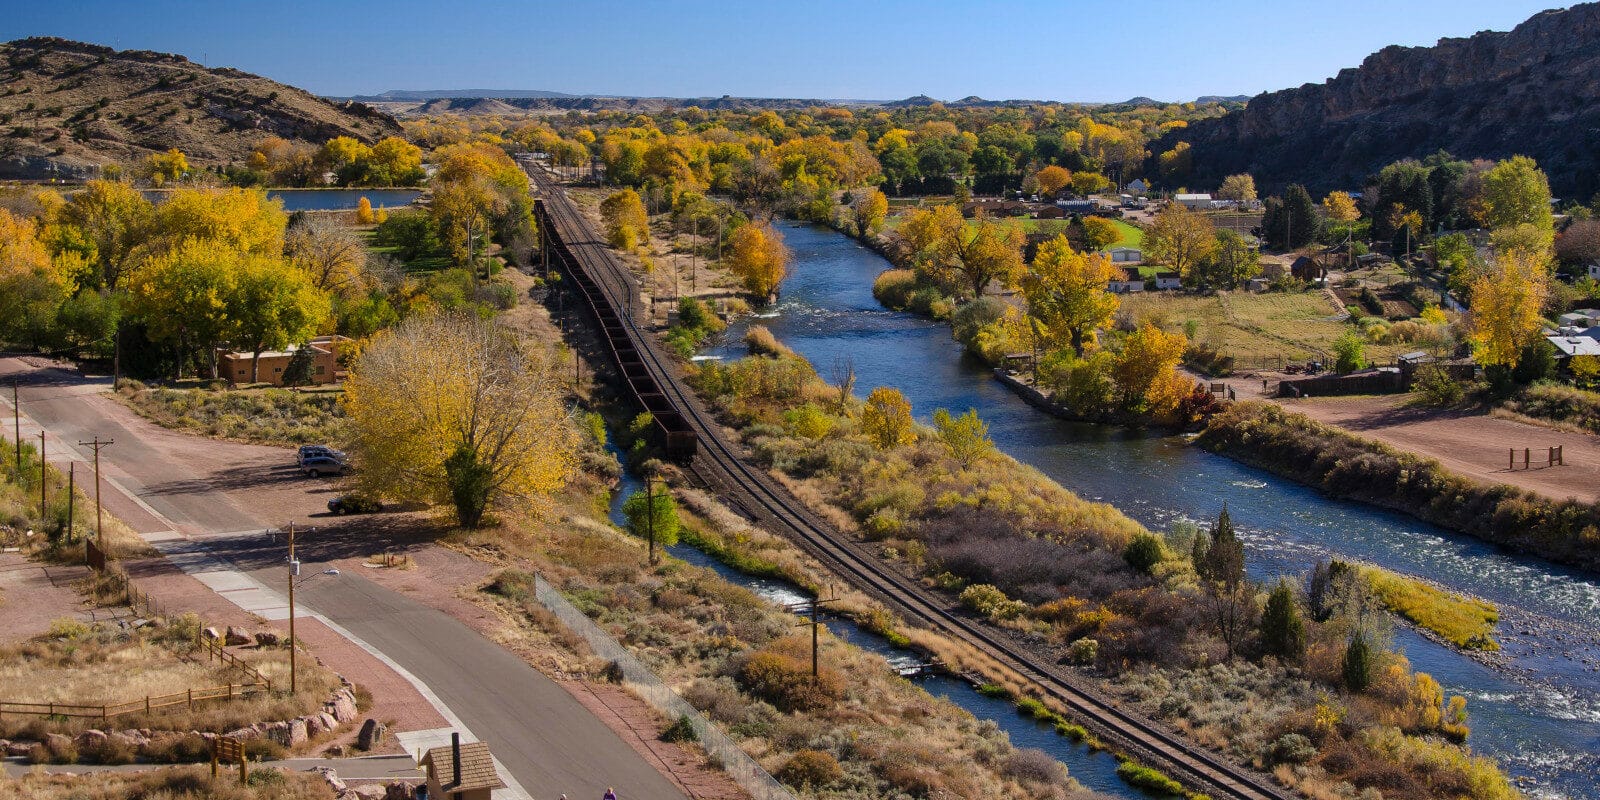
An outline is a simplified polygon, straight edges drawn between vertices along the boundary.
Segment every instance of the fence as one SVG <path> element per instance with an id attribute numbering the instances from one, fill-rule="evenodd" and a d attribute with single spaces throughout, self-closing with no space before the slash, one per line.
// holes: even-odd
<path id="1" fill-rule="evenodd" d="M 622 674 L 622 683 L 669 719 L 688 719 L 705 750 L 722 764 L 726 772 L 757 800 L 796 800 L 795 796 L 728 737 L 709 723 L 693 706 L 679 696 L 619 643 L 569 602 L 541 576 L 535 575 L 536 598 L 569 628 L 580 635 L 598 655 L 617 664 Z"/>
<path id="2" fill-rule="evenodd" d="M 147 713 L 157 709 L 185 705 L 192 711 L 195 702 L 218 699 L 228 699 L 270 690 L 263 682 L 210 687 L 157 696 L 146 696 L 142 699 L 114 704 L 82 704 L 47 702 L 48 703 L 0 701 L 0 719 L 7 714 L 19 715 L 72 717 L 98 719 L 103 721 L 133 713 Z"/>
<path id="3" fill-rule="evenodd" d="M 254 680 L 254 685 L 258 684 L 264 686 L 269 692 L 272 687 L 271 680 L 247 663 L 225 649 L 223 642 L 205 636 L 203 625 L 197 634 L 197 645 L 207 653 L 208 660 L 214 660 L 232 667 L 239 669 Z"/>
<path id="4" fill-rule="evenodd" d="M 122 592 L 128 605 L 137 613 L 149 617 L 167 617 L 169 610 L 137 586 L 124 569 L 114 565 L 100 567 L 98 571 L 99 577 L 117 591 Z M 91 541 L 88 545 L 87 555 L 92 568 L 97 555 L 101 564 L 105 564 L 104 555 Z"/>

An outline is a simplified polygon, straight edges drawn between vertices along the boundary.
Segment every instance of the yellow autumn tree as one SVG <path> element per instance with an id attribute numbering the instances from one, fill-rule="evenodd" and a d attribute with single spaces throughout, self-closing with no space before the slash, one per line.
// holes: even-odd
<path id="1" fill-rule="evenodd" d="M 970 290 L 972 297 L 980 297 L 991 283 L 997 280 L 1007 284 L 1020 273 L 1025 235 L 1019 226 L 1009 221 L 991 221 L 980 216 L 970 221 L 963 219 L 960 210 L 952 205 L 942 205 L 932 209 L 912 211 L 900 229 L 912 251 L 913 261 L 919 271 L 948 286 Z"/>
<path id="2" fill-rule="evenodd" d="M 1171 203 L 1160 211 L 1145 231 L 1144 250 L 1150 259 L 1169 266 L 1183 277 L 1185 284 L 1190 283 L 1190 272 L 1209 258 L 1218 248 L 1215 229 L 1209 218 L 1189 210 L 1181 204 Z"/>
<path id="3" fill-rule="evenodd" d="M 1035 177 L 1041 192 L 1054 196 L 1064 188 L 1070 185 L 1072 173 L 1063 167 L 1056 165 L 1050 165 L 1043 168 L 1036 173 Z"/>
<path id="4" fill-rule="evenodd" d="M 188 238 L 176 246 L 143 260 L 125 279 L 128 295 L 127 310 L 130 315 L 144 323 L 146 334 L 151 340 L 168 342 L 180 355 L 177 366 L 180 376 L 185 361 L 196 352 L 209 354 L 211 374 L 216 377 L 215 346 L 228 339 L 233 329 L 229 313 L 240 261 L 249 255 L 219 239 Z"/>
<path id="5" fill-rule="evenodd" d="M 376 337 L 355 359 L 345 384 L 344 407 L 351 426 L 349 446 L 363 485 L 373 492 L 396 497 L 422 497 L 452 508 L 463 527 L 478 528 L 491 506 L 515 506 L 537 510 L 542 501 L 564 484 L 575 468 L 578 436 L 564 406 L 560 362 L 551 351 L 524 343 L 506 329 L 472 315 L 437 315 L 412 318 Z"/>
<path id="6" fill-rule="evenodd" d="M 887 450 L 914 442 L 916 438 L 910 403 L 899 390 L 889 387 L 878 387 L 871 392 L 862 411 L 860 426 L 863 431 L 878 449 Z"/>
<path id="7" fill-rule="evenodd" d="M 608 196 L 601 204 L 601 213 L 608 241 L 613 247 L 624 250 L 631 250 L 649 239 L 649 223 L 646 210 L 639 195 L 632 189 L 624 189 Z"/>
<path id="8" fill-rule="evenodd" d="M 172 249 L 191 239 L 213 240 L 240 251 L 264 255 L 276 255 L 282 253 L 287 220 L 280 201 L 269 198 L 264 189 L 188 189 L 176 191 L 154 209 L 153 219 L 154 235 L 147 243 L 147 249 L 157 251 Z"/>
<path id="9" fill-rule="evenodd" d="M 366 196 L 362 196 L 359 200 L 356 212 L 356 222 L 360 225 L 370 225 L 375 224 L 375 216 L 372 204 Z"/>
<path id="10" fill-rule="evenodd" d="M 888 207 L 887 198 L 881 190 L 872 187 L 861 194 L 856 200 L 852 209 L 852 214 L 859 238 L 865 238 L 882 227 L 886 218 Z"/>
<path id="11" fill-rule="evenodd" d="M 164 153 L 152 154 L 146 158 L 142 166 L 142 172 L 152 185 L 159 186 L 181 179 L 190 170 L 185 154 L 173 147 Z"/>
<path id="12" fill-rule="evenodd" d="M 1084 232 L 1085 241 L 1090 251 L 1101 251 L 1121 240 L 1122 232 L 1115 223 L 1108 219 L 1097 216 L 1086 216 L 1081 218 L 1080 224 Z"/>
<path id="13" fill-rule="evenodd" d="M 1160 418 L 1170 415 L 1190 390 L 1190 383 L 1176 369 L 1188 345 L 1187 337 L 1180 333 L 1169 333 L 1147 321 L 1127 337 L 1112 367 L 1112 378 L 1127 410 Z"/>
<path id="14" fill-rule="evenodd" d="M 1551 277 L 1546 254 L 1535 249 L 1508 248 L 1499 252 L 1490 267 L 1472 283 L 1470 310 L 1475 356 L 1483 366 L 1516 367 L 1524 348 L 1536 339 L 1544 325 L 1541 310 L 1549 294 Z"/>
<path id="15" fill-rule="evenodd" d="M 0 342 L 36 345 L 47 339 L 55 323 L 57 309 L 75 288 L 70 274 L 82 266 L 81 258 L 75 261 L 70 251 L 61 253 L 64 258 L 52 260 L 46 246 L 38 237 L 38 227 L 32 219 L 15 215 L 0 207 Z"/>
<path id="16" fill-rule="evenodd" d="M 231 339 L 235 345 L 253 353 L 251 382 L 259 381 L 260 353 L 269 350 L 280 350 L 291 344 L 305 342 L 327 321 L 331 310 L 329 295 L 313 285 L 306 273 L 279 257 L 245 254 L 236 264 L 227 303 L 227 313 Z"/>
<path id="17" fill-rule="evenodd" d="M 730 270 L 743 281 L 745 288 L 763 303 L 771 302 L 778 286 L 786 274 L 789 254 L 781 236 L 768 222 L 751 222 L 737 228 L 732 235 L 727 259 Z"/>
<path id="18" fill-rule="evenodd" d="M 1065 234 L 1041 244 L 1033 264 L 1020 281 L 1029 312 L 1052 338 L 1066 337 L 1077 355 L 1081 357 L 1086 343 L 1095 330 L 1108 324 L 1119 305 L 1119 297 L 1106 291 L 1109 283 L 1121 273 L 1104 255 L 1081 253 L 1073 249 Z"/>

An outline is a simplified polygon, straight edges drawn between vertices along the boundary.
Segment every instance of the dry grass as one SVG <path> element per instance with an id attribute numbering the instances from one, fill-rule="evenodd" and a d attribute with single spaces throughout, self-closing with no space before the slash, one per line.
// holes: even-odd
<path id="1" fill-rule="evenodd" d="M 1450 592 L 1417 579 L 1397 574 L 1377 566 L 1361 566 L 1361 571 L 1388 609 L 1461 648 L 1499 650 L 1499 645 L 1492 637 L 1498 618 L 1497 606 L 1487 601 Z"/>
<path id="2" fill-rule="evenodd" d="M 30 557 L 61 563 L 82 563 L 85 555 L 82 540 L 94 534 L 95 520 L 91 474 L 80 474 L 69 501 L 67 474 L 52 465 L 45 470 L 47 513 L 41 515 L 39 505 L 39 465 L 36 448 L 28 442 L 23 443 L 23 467 L 19 477 L 12 454 L 14 445 L 11 440 L 0 438 L 0 451 L 8 455 L 0 461 L 0 546 L 19 546 Z M 113 558 L 137 558 L 155 555 L 156 551 L 119 519 L 106 515 L 104 527 L 106 549 Z M 70 507 L 72 520 L 71 531 L 66 530 Z"/>
<path id="3" fill-rule="evenodd" d="M 1354 328 L 1348 323 L 1331 319 L 1337 313 L 1320 291 L 1293 293 L 1275 292 L 1256 294 L 1238 292 L 1208 296 L 1174 293 L 1144 293 L 1123 297 L 1121 313 L 1134 321 L 1149 319 L 1181 329 L 1190 319 L 1198 324 L 1197 341 L 1207 343 L 1245 363 L 1265 358 L 1305 360 L 1329 353 L 1336 338 Z M 1380 362 L 1416 348 L 1406 343 L 1367 345 L 1367 358 Z"/>
<path id="4" fill-rule="evenodd" d="M 81 775 L 48 775 L 38 772 L 13 778 L 0 771 L 0 796 L 41 800 L 127 800 L 134 797 L 143 800 L 331 800 L 333 793 L 325 781 L 316 775 L 268 769 L 251 770 L 247 784 L 241 786 L 235 776 L 213 782 L 206 766 L 166 768 L 144 773 L 116 773 L 104 772 Z"/>
<path id="5" fill-rule="evenodd" d="M 95 705 L 122 703 L 189 690 L 252 682 L 242 671 L 210 663 L 193 645 L 197 622 L 191 614 L 172 623 L 131 634 L 109 627 L 88 628 L 78 623 L 58 622 L 50 635 L 0 650 L 0 681 L 6 700 L 24 702 L 56 702 Z M 298 694 L 288 695 L 288 652 L 284 649 L 230 648 L 270 680 L 275 690 L 236 698 L 197 702 L 192 710 L 183 705 L 120 716 L 111 724 L 118 728 L 224 732 L 260 722 L 288 719 L 317 711 L 338 685 L 338 676 L 307 657 L 299 659 Z M 72 733 L 100 725 L 99 720 L 86 718 L 51 719 L 8 715 L 0 724 L 0 736 L 12 738 L 21 731 L 35 737 L 50 732 Z"/>

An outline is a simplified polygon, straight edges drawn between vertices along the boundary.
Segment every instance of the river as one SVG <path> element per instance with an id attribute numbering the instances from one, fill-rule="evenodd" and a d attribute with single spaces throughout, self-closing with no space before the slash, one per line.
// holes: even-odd
<path id="1" fill-rule="evenodd" d="M 794 259 L 777 307 L 733 324 L 706 351 L 707 356 L 743 357 L 742 335 L 750 323 L 765 324 L 780 340 L 811 361 L 825 378 L 838 358 L 852 360 L 861 394 L 880 384 L 901 389 L 924 421 L 938 408 L 978 410 L 998 447 L 1085 497 L 1110 503 L 1157 530 L 1180 520 L 1212 520 L 1225 501 L 1247 547 L 1248 571 L 1257 581 L 1302 575 L 1318 557 L 1333 556 L 1363 560 L 1489 599 L 1500 606 L 1502 619 L 1497 636 L 1504 648 L 1493 667 L 1397 626 L 1395 642 L 1417 669 L 1434 675 L 1448 692 L 1468 698 L 1473 751 L 1497 758 L 1530 796 L 1582 800 L 1600 796 L 1600 581 L 1539 559 L 1520 556 L 1395 513 L 1327 498 L 1313 490 L 1188 445 L 1179 437 L 1157 436 L 1114 427 L 1065 422 L 1038 412 L 993 379 L 988 369 L 962 353 L 944 324 L 885 309 L 871 296 L 871 282 L 889 264 L 882 257 L 835 231 L 798 223 L 780 222 Z"/>

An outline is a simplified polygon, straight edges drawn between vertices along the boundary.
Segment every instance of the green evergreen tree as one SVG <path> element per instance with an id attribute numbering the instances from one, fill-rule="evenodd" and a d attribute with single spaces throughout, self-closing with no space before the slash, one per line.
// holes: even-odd
<path id="1" fill-rule="evenodd" d="M 1203 558 L 1196 562 L 1195 567 L 1201 578 L 1231 588 L 1238 585 L 1244 578 L 1244 555 L 1243 544 L 1238 538 L 1231 523 L 1231 518 L 1225 503 L 1216 524 L 1212 527 L 1210 541 Z"/>
<path id="2" fill-rule="evenodd" d="M 1298 659 L 1304 652 L 1306 641 L 1306 631 L 1297 606 L 1293 591 L 1286 582 L 1280 580 L 1271 593 L 1265 607 L 1261 624 L 1262 641 L 1266 652 L 1286 660 Z"/>
<path id="3" fill-rule="evenodd" d="M 1344 683 L 1349 690 L 1356 693 L 1364 692 L 1371 685 L 1372 675 L 1371 651 L 1362 633 L 1357 631 L 1348 644 L 1344 658 L 1342 671 Z"/>
<path id="4" fill-rule="evenodd" d="M 284 369 L 282 376 L 282 385 L 289 387 L 310 385 L 313 381 L 313 359 L 311 349 L 308 344 L 301 344 L 295 349 Z"/>
<path id="5" fill-rule="evenodd" d="M 1163 556 L 1161 540 L 1152 534 L 1142 533 L 1135 536 L 1126 547 L 1123 554 L 1124 560 L 1136 571 L 1146 574 L 1150 574 L 1153 568 L 1161 561 Z"/>

